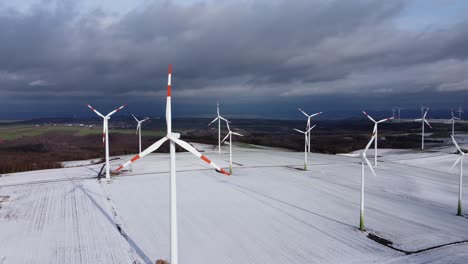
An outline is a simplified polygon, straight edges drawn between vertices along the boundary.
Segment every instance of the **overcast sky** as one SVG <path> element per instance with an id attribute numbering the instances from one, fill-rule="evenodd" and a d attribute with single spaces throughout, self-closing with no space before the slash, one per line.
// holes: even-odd
<path id="1" fill-rule="evenodd" d="M 309 111 L 327 111 L 335 115 L 356 113 L 360 109 L 375 111 L 389 109 L 394 105 L 416 109 L 421 103 L 437 109 L 448 109 L 466 104 L 468 96 L 468 0 L 396 0 L 392 1 L 372 0 L 245 0 L 197 1 L 193 0 L 163 1 L 85 0 L 81 1 L 65 0 L 2 0 L 0 7 L 0 119 L 49 116 L 92 115 L 84 105 L 89 102 L 97 109 L 106 112 L 123 103 L 129 103 L 127 112 L 144 115 L 163 115 L 168 63 L 173 63 L 173 89 L 175 116 L 208 116 L 215 113 L 216 100 L 220 101 L 227 116 L 302 117 L 295 107 L 302 106 Z"/>

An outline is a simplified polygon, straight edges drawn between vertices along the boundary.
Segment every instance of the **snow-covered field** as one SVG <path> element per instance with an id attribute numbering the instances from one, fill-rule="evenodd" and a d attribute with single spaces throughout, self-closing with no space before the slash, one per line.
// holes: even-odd
<path id="1" fill-rule="evenodd" d="M 365 214 L 366 232 L 359 232 L 360 159 L 331 155 L 309 154 L 309 171 L 302 171 L 304 154 L 265 148 L 234 148 L 234 175 L 228 177 L 217 173 L 200 160 L 187 153 L 177 153 L 179 233 L 179 255 L 181 264 L 224 263 L 267 263 L 271 264 L 300 263 L 468 263 L 468 218 L 456 216 L 458 185 L 458 170 L 448 170 L 456 158 L 453 147 L 440 148 L 436 151 L 394 150 L 382 150 L 376 178 L 366 171 L 366 209 Z M 134 163 L 131 171 L 127 171 L 116 177 L 112 183 L 101 183 L 93 178 L 102 165 L 87 165 L 89 161 L 68 163 L 67 168 L 5 175 L 0 178 L 0 264 L 15 263 L 154 263 L 156 259 L 169 257 L 169 158 L 167 154 L 152 154 Z M 216 163 L 227 168 L 229 155 L 225 149 L 220 157 L 213 147 L 193 144 Z M 368 238 L 370 233 L 393 242 L 390 248 Z M 113 169 L 129 158 L 128 156 L 112 162 Z"/>

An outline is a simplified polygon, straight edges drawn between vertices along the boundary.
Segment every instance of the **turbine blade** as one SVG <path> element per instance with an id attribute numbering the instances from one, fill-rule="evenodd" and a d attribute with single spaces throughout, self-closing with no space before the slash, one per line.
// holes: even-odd
<path id="1" fill-rule="evenodd" d="M 369 160 L 365 157 L 364 158 L 364 159 L 366 162 L 373 175 L 376 176 L 376 174 Z"/>
<path id="2" fill-rule="evenodd" d="M 220 119 L 228 123 L 232 123 L 231 122 L 224 118 L 225 117 L 219 116 Z"/>
<path id="3" fill-rule="evenodd" d="M 172 130 L 172 122 L 171 103 L 171 86 L 172 68 L 172 64 L 169 64 L 168 69 L 168 82 L 167 89 L 166 108 L 166 118 L 167 130 L 168 134 L 170 134 Z"/>
<path id="4" fill-rule="evenodd" d="M 141 128 L 141 123 L 139 122 L 136 129 L 136 134 L 138 134 L 138 132 Z"/>
<path id="5" fill-rule="evenodd" d="M 335 155 L 350 157 L 357 157 L 361 156 L 361 154 L 347 153 L 340 153 L 342 154 L 337 154 Z"/>
<path id="6" fill-rule="evenodd" d="M 103 146 L 105 143 L 106 127 L 107 129 L 106 124 L 105 120 L 104 119 L 103 126 L 102 141 Z"/>
<path id="7" fill-rule="evenodd" d="M 229 132 L 224 138 L 221 142 L 222 143 L 228 138 L 231 132 Z"/>
<path id="8" fill-rule="evenodd" d="M 297 109 L 302 112 L 306 117 L 308 117 L 310 116 L 306 113 L 300 108 Z"/>
<path id="9" fill-rule="evenodd" d="M 390 118 L 383 119 L 378 121 L 377 123 L 380 123 L 388 121 L 394 119 L 394 117 L 390 117 Z"/>
<path id="10" fill-rule="evenodd" d="M 368 117 L 369 119 L 375 123 L 376 121 L 364 111 L 362 111 L 364 115 Z"/>
<path id="11" fill-rule="evenodd" d="M 431 129 L 432 127 L 429 122 L 425 119 L 424 120 L 424 121 Z"/>
<path id="12" fill-rule="evenodd" d="M 429 109 L 428 107 L 423 116 L 424 120 L 425 119 Z"/>
<path id="13" fill-rule="evenodd" d="M 135 156 L 131 159 L 122 165 L 117 168 L 116 171 L 119 171 L 130 164 L 134 162 L 140 158 L 145 156 L 150 153 L 158 149 L 164 142 L 168 140 L 168 138 L 166 137 L 164 137 L 159 140 L 143 151 L 139 154 Z"/>
<path id="14" fill-rule="evenodd" d="M 233 134 L 239 136 L 244 136 L 242 134 L 235 132 L 230 132 Z"/>
<path id="15" fill-rule="evenodd" d="M 229 132 L 231 132 L 229 124 L 229 121 L 225 120 L 226 122 L 227 127 Z"/>
<path id="16" fill-rule="evenodd" d="M 103 118 L 106 116 L 103 115 L 91 106 L 92 105 L 87 104 L 87 106 L 99 116 Z"/>
<path id="17" fill-rule="evenodd" d="M 210 125 L 219 119 L 218 118 L 217 116 L 213 121 L 212 121 L 207 125 Z"/>
<path id="18" fill-rule="evenodd" d="M 139 121 L 132 113 L 132 115 L 137 122 L 139 122 Z"/>
<path id="19" fill-rule="evenodd" d="M 370 140 L 366 146 L 365 150 L 363 151 L 366 152 L 367 152 L 367 151 L 371 145 L 372 143 L 375 139 L 376 138 L 375 135 L 373 135 Z"/>
<path id="20" fill-rule="evenodd" d="M 324 112 L 318 112 L 313 114 L 309 117 L 314 117 L 323 113 Z"/>
<path id="21" fill-rule="evenodd" d="M 307 133 L 313 129 L 316 125 L 315 123 L 315 125 L 311 127 L 306 131 L 304 132 Z"/>
<path id="22" fill-rule="evenodd" d="M 452 140 L 454 143 L 454 144 L 459 152 L 462 153 L 464 152 L 461 150 L 461 149 L 453 136 L 451 136 Z"/>
<path id="23" fill-rule="evenodd" d="M 219 106 L 219 102 L 217 102 L 217 114 L 218 118 L 220 115 Z"/>
<path id="24" fill-rule="evenodd" d="M 124 105 L 123 105 L 109 113 L 106 117 L 110 117 L 110 116 L 124 108 L 124 107 L 128 105 L 126 104 Z"/>
<path id="25" fill-rule="evenodd" d="M 186 142 L 176 138 L 171 137 L 171 139 L 170 139 L 183 148 L 190 152 L 194 155 L 201 159 L 207 163 L 211 166 L 216 169 L 216 171 L 224 174 L 228 176 L 230 176 L 230 174 L 223 169 L 218 166 L 213 162 L 210 160 L 205 156 L 198 152 L 197 150 L 187 143 Z"/>
<path id="26" fill-rule="evenodd" d="M 305 134 L 306 132 L 299 130 L 295 128 L 294 129 L 294 130 L 300 133 Z"/>
<path id="27" fill-rule="evenodd" d="M 462 156 L 458 157 L 457 159 L 451 167 L 450 169 L 452 169 L 461 161 L 462 157 Z"/>

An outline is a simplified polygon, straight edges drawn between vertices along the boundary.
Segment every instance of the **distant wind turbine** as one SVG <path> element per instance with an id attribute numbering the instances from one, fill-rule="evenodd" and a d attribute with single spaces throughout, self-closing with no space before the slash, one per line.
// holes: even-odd
<path id="1" fill-rule="evenodd" d="M 359 228 L 362 232 L 363 231 L 365 230 L 364 219 L 364 196 L 365 168 L 365 163 L 371 171 L 374 176 L 376 176 L 375 172 L 371 164 L 367 158 L 366 153 L 372 143 L 375 139 L 376 135 L 373 135 L 367 145 L 363 152 L 359 154 L 339 154 L 341 155 L 351 157 L 361 157 L 361 189 L 360 210 L 360 221 Z"/>
<path id="2" fill-rule="evenodd" d="M 463 111 L 461 106 L 460 106 L 457 112 L 459 113 L 459 118 L 458 116 L 459 120 L 463 119 L 460 117 L 462 117 L 462 113 L 464 113 L 464 111 Z"/>
<path id="3" fill-rule="evenodd" d="M 116 171 L 119 171 L 126 166 L 154 151 L 158 149 L 165 141 L 169 140 L 170 144 L 170 243 L 171 255 L 170 264 L 178 264 L 178 252 L 177 205 L 176 180 L 176 153 L 175 148 L 176 144 L 183 148 L 204 161 L 214 168 L 215 168 L 217 172 L 222 173 L 229 176 L 230 174 L 218 166 L 203 155 L 190 145 L 184 141 L 180 140 L 180 133 L 172 133 L 171 103 L 171 85 L 172 65 L 169 65 L 168 70 L 168 85 L 167 89 L 166 112 L 167 135 L 159 140 L 139 154 L 135 156 L 124 164 L 119 167 Z"/>
<path id="4" fill-rule="evenodd" d="M 450 120 L 452 123 L 452 132 L 451 136 L 453 137 L 455 136 L 454 133 L 454 129 L 455 121 L 460 119 L 456 117 L 455 117 L 452 109 L 451 114 L 452 118 Z"/>
<path id="5" fill-rule="evenodd" d="M 300 133 L 304 134 L 305 138 L 305 148 L 304 152 L 305 156 L 304 161 L 304 170 L 306 171 L 308 170 L 307 165 L 308 157 L 307 159 L 308 147 L 308 136 L 309 132 L 317 125 L 315 125 L 309 128 L 305 131 L 297 130 L 299 129 L 294 128 L 294 130 Z"/>
<path id="6" fill-rule="evenodd" d="M 398 111 L 398 120 L 400 123 L 401 119 L 401 114 L 400 116 L 401 111 L 403 108 L 396 107 L 398 108 L 396 108 Z"/>
<path id="7" fill-rule="evenodd" d="M 103 133 L 102 135 L 103 139 L 103 144 L 105 144 L 105 152 L 106 166 L 105 164 L 106 170 L 106 179 L 108 180 L 110 179 L 109 150 L 108 128 L 108 121 L 110 118 L 110 116 L 124 108 L 127 104 L 124 105 L 112 111 L 108 114 L 105 116 L 103 115 L 91 106 L 91 105 L 87 104 L 87 106 L 99 116 L 103 118 Z"/>
<path id="8" fill-rule="evenodd" d="M 218 146 L 219 154 L 221 154 L 221 120 L 224 120 L 227 124 L 228 122 L 225 118 L 220 115 L 219 106 L 219 102 L 217 102 L 217 117 L 211 122 L 208 124 L 210 125 L 216 121 L 218 121 Z"/>
<path id="9" fill-rule="evenodd" d="M 226 122 L 227 127 L 229 132 L 228 133 L 222 141 L 223 143 L 229 136 L 229 150 L 230 158 L 229 173 L 232 174 L 232 135 L 243 136 L 242 134 L 234 132 L 231 131 L 229 126 L 229 122 Z"/>
<path id="10" fill-rule="evenodd" d="M 308 114 L 300 108 L 298 108 L 307 118 L 307 123 L 306 130 L 308 130 L 310 128 L 311 122 L 312 117 L 314 117 L 323 113 L 324 112 L 318 112 L 310 115 Z M 307 136 L 308 153 L 309 151 L 310 153 L 310 129 L 309 132 Z"/>
<path id="11" fill-rule="evenodd" d="M 375 136 L 374 147 L 374 166 L 377 166 L 378 149 L 377 145 L 378 137 L 378 124 L 381 123 L 388 121 L 393 119 L 393 117 L 388 118 L 377 121 L 376 121 L 364 111 L 362 111 L 366 117 L 367 116 L 373 123 L 374 121 L 373 136 Z"/>
<path id="12" fill-rule="evenodd" d="M 422 137 L 421 144 L 421 149 L 424 150 L 424 138 L 425 134 L 424 133 L 425 123 L 431 128 L 432 128 L 430 124 L 426 119 L 426 118 L 429 108 L 427 108 L 427 110 L 423 114 L 421 119 L 416 119 L 413 121 L 421 121 L 422 123 L 422 134 L 421 139 Z"/>
<path id="13" fill-rule="evenodd" d="M 454 137 L 452 135 L 452 140 L 456 147 L 459 153 L 459 157 L 452 166 L 451 168 L 455 167 L 458 163 L 460 163 L 459 176 L 459 191 L 458 206 L 457 215 L 462 216 L 462 200 L 463 180 L 463 159 L 465 155 L 465 154 L 461 149 L 457 143 Z"/>
<path id="14" fill-rule="evenodd" d="M 136 133 L 140 134 L 139 135 L 139 153 L 141 153 L 141 127 L 142 123 L 150 119 L 147 117 L 141 120 L 138 120 L 132 113 L 132 115 L 137 122 L 138 124 L 136 129 Z"/>

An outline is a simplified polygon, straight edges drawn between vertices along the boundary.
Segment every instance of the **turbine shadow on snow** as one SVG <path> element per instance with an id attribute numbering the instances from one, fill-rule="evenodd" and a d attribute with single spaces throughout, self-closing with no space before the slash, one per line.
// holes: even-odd
<path id="1" fill-rule="evenodd" d="M 122 227 L 104 210 L 88 192 L 81 184 L 80 184 L 76 186 L 69 192 L 73 192 L 76 188 L 82 191 L 85 196 L 89 199 L 109 222 L 117 228 L 119 232 L 126 240 L 129 244 L 143 261 L 148 264 L 152 264 L 153 262 L 135 242 L 131 237 L 126 234 Z M 93 194 L 100 195 L 96 193 L 95 193 Z"/>

